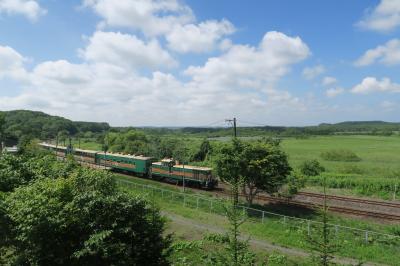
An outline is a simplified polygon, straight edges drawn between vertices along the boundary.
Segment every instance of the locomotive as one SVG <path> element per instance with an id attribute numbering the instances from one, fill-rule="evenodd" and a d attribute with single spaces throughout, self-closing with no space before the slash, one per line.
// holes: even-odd
<path id="1" fill-rule="evenodd" d="M 178 164 L 172 159 L 164 159 L 159 161 L 152 157 L 130 155 L 97 151 L 78 149 L 71 147 L 58 146 L 46 143 L 39 143 L 40 146 L 45 149 L 54 152 L 58 158 L 64 158 L 69 155 L 73 156 L 75 160 L 83 164 L 95 165 L 116 171 L 121 171 L 131 173 L 139 176 L 181 184 L 185 181 L 185 185 L 190 186 L 207 189 L 213 189 L 218 185 L 218 181 L 212 174 L 212 168 Z"/>

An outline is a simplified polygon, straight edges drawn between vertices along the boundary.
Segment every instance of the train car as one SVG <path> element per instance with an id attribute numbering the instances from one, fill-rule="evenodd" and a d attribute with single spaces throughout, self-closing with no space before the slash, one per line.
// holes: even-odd
<path id="1" fill-rule="evenodd" d="M 72 153 L 76 161 L 83 162 L 83 163 L 96 164 L 96 154 L 98 153 L 97 151 L 78 149 L 73 149 L 73 151 Z"/>
<path id="2" fill-rule="evenodd" d="M 212 168 L 202 167 L 187 165 L 175 164 L 175 161 L 171 159 L 164 159 L 158 162 L 153 157 L 137 156 L 112 153 L 107 153 L 96 151 L 76 149 L 44 143 L 41 143 L 40 146 L 48 150 L 55 152 L 58 158 L 65 158 L 68 154 L 72 154 L 76 161 L 86 164 L 104 166 L 104 168 L 133 173 L 136 175 L 158 179 L 163 179 L 181 184 L 182 184 L 185 179 L 185 185 L 190 186 L 208 189 L 214 189 L 218 184 L 218 180 L 212 176 Z"/>
<path id="3" fill-rule="evenodd" d="M 96 155 L 96 164 L 100 165 L 104 165 L 104 166 L 113 168 L 113 169 L 131 172 L 138 174 L 142 176 L 147 176 L 149 172 L 151 165 L 154 160 L 152 157 L 138 156 L 120 154 L 108 153 L 102 153 L 98 152 Z"/>
<path id="4" fill-rule="evenodd" d="M 46 143 L 40 143 L 39 145 L 43 148 L 50 151 L 54 152 L 58 158 L 65 158 L 68 150 L 66 147 L 60 146 L 55 145 Z"/>
<path id="5" fill-rule="evenodd" d="M 164 159 L 163 161 L 157 162 L 152 163 L 151 172 L 151 177 L 159 177 L 178 182 L 180 184 L 182 184 L 184 179 L 186 185 L 191 186 L 208 189 L 212 189 L 217 186 L 218 182 L 212 175 L 212 168 L 187 165 L 175 164 L 172 159 Z"/>

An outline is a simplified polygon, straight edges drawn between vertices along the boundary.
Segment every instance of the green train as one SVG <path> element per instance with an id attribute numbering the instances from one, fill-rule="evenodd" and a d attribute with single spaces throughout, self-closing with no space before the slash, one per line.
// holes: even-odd
<path id="1" fill-rule="evenodd" d="M 64 158 L 70 154 L 80 163 L 94 165 L 117 171 L 132 173 L 139 176 L 181 184 L 185 181 L 185 185 L 190 186 L 207 189 L 213 189 L 218 185 L 218 181 L 212 174 L 212 168 L 194 166 L 177 164 L 173 159 L 165 159 L 158 161 L 152 157 L 128 155 L 123 154 L 111 153 L 90 150 L 76 149 L 69 147 L 58 146 L 46 143 L 39 143 L 40 146 L 45 149 L 53 152 L 60 158 Z"/>

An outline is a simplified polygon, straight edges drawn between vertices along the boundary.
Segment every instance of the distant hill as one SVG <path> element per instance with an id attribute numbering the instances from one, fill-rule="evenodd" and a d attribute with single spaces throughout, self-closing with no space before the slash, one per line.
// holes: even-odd
<path id="1" fill-rule="evenodd" d="M 16 140 L 23 136 L 29 136 L 42 139 L 53 139 L 60 134 L 74 136 L 78 134 L 84 136 L 90 136 L 110 130 L 116 132 L 126 131 L 132 129 L 139 129 L 146 134 L 160 135 L 177 134 L 188 134 L 203 137 L 223 137 L 232 135 L 232 129 L 224 127 L 215 128 L 185 127 L 178 128 L 156 127 L 115 127 L 111 128 L 108 123 L 84 122 L 74 121 L 58 116 L 53 116 L 40 112 L 25 110 L 16 110 L 14 111 L 0 112 L 5 114 L 5 127 L 6 135 L 10 138 Z M 296 136 L 319 135 L 348 134 L 360 134 L 389 135 L 395 132 L 400 132 L 400 123 L 387 122 L 381 121 L 347 121 L 333 124 L 324 123 L 314 126 L 294 127 L 276 126 L 239 127 L 238 132 L 239 136 L 260 136 L 264 135 L 277 136 Z M 238 122 L 240 126 L 240 119 Z"/>
<path id="2" fill-rule="evenodd" d="M 385 135 L 390 135 L 395 132 L 400 132 L 400 123 L 387 122 L 381 121 L 349 121 L 332 124 L 324 123 L 315 126 L 294 127 L 276 126 L 241 127 L 238 128 L 239 135 L 243 136 L 272 135 L 290 136 L 313 135 L 322 135 L 345 134 L 362 134 Z M 207 134 L 210 136 L 226 136 L 232 134 L 232 129 L 228 128 L 205 128 L 188 127 L 179 129 L 182 133 L 191 134 L 200 134 L 202 135 Z"/>
<path id="3" fill-rule="evenodd" d="M 5 114 L 5 131 L 8 138 L 14 139 L 18 139 L 22 136 L 28 136 L 36 138 L 47 139 L 54 138 L 59 132 L 63 132 L 69 135 L 75 135 L 78 133 L 86 133 L 84 132 L 99 133 L 108 130 L 110 127 L 108 123 L 82 122 L 75 122 L 62 117 L 49 115 L 42 112 L 23 110 L 17 110 L 11 111 L 0 112 Z"/>

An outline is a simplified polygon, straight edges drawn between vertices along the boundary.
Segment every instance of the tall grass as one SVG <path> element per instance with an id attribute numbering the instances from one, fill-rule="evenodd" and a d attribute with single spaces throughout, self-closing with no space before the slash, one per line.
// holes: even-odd
<path id="1" fill-rule="evenodd" d="M 368 196 L 379 196 L 387 199 L 391 199 L 395 190 L 396 190 L 396 198 L 400 198 L 400 178 L 381 178 L 365 177 L 353 175 L 337 174 L 328 173 L 324 173 L 318 176 L 307 177 L 307 184 L 315 186 L 322 186 L 324 181 L 323 182 L 325 176 L 326 180 L 326 184 L 328 188 L 347 189 L 352 190 L 358 194 Z"/>
<path id="2" fill-rule="evenodd" d="M 340 149 L 338 150 L 331 150 L 323 152 L 322 152 L 320 156 L 325 160 L 329 161 L 333 161 L 352 162 L 356 162 L 361 161 L 361 158 L 354 153 L 353 151 L 346 149 Z"/>

